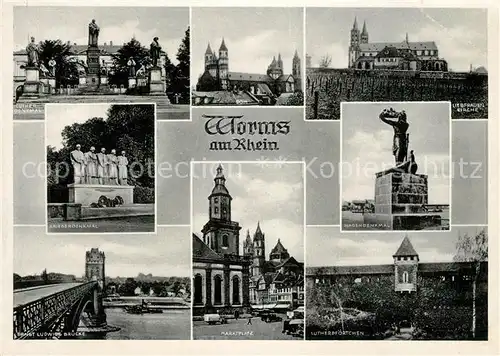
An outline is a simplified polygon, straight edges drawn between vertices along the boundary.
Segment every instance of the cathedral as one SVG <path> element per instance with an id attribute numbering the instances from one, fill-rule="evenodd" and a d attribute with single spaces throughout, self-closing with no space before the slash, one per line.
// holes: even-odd
<path id="1" fill-rule="evenodd" d="M 214 181 L 214 186 L 211 193 L 208 197 L 209 203 L 209 219 L 201 231 L 202 237 L 193 234 L 192 238 L 193 256 L 193 316 L 201 315 L 222 309 L 231 310 L 249 308 L 249 277 L 251 261 L 247 256 L 240 255 L 239 233 L 241 228 L 238 222 L 232 220 L 231 213 L 232 198 L 225 185 L 226 180 L 223 172 L 223 168 L 219 165 Z"/>
<path id="2" fill-rule="evenodd" d="M 269 259 L 266 259 L 265 242 L 265 235 L 262 231 L 259 222 L 252 239 L 248 230 L 246 238 L 243 244 L 244 255 L 252 259 L 252 263 L 250 271 L 250 302 L 254 308 L 264 307 L 275 309 L 281 307 L 284 309 L 289 309 L 304 305 L 304 264 L 298 261 L 290 255 L 279 239 L 269 255 Z"/>
<path id="3" fill-rule="evenodd" d="M 365 21 L 363 25 L 361 32 L 358 27 L 357 19 L 355 17 L 353 26 L 350 32 L 350 43 L 348 51 L 348 68 L 368 70 L 374 70 L 378 69 L 391 70 L 432 71 L 439 71 L 443 72 L 448 71 L 447 62 L 439 57 L 438 47 L 434 41 L 426 42 L 409 42 L 408 33 L 403 41 L 399 42 L 369 42 L 369 35 Z"/>
<path id="4" fill-rule="evenodd" d="M 229 52 L 223 38 L 221 44 L 217 53 L 211 49 L 210 43 L 207 47 L 204 58 L 204 72 L 198 80 L 196 90 L 200 92 L 227 91 L 242 91 L 266 104 L 272 105 L 282 94 L 302 91 L 301 68 L 301 61 L 296 50 L 292 62 L 292 74 L 285 74 L 283 61 L 279 53 L 278 58 L 274 57 L 268 67 L 266 73 L 254 74 L 256 73 L 232 72 L 229 69 Z"/>

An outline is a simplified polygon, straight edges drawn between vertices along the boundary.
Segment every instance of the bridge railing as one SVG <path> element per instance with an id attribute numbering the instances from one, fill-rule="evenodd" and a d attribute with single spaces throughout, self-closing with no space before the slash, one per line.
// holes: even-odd
<path id="1" fill-rule="evenodd" d="M 91 291 L 97 287 L 97 281 L 92 281 L 53 294 L 31 302 L 26 304 L 21 305 L 14 307 L 13 314 L 13 329 L 14 339 L 31 338 L 43 338 L 43 335 L 36 335 L 45 326 L 56 320 L 72 307 L 78 301 L 87 295 Z"/>

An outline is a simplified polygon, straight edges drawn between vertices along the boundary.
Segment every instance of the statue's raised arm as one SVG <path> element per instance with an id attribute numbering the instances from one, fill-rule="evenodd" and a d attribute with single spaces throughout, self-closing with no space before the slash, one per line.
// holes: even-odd
<path id="1" fill-rule="evenodd" d="M 408 145 L 407 131 L 409 127 L 405 111 L 398 112 L 392 109 L 385 109 L 380 113 L 379 117 L 383 122 L 392 126 L 394 131 L 393 144 L 393 149 L 392 149 L 395 160 L 396 166 L 406 161 Z M 394 118 L 398 120 L 390 120 L 386 118 Z"/>

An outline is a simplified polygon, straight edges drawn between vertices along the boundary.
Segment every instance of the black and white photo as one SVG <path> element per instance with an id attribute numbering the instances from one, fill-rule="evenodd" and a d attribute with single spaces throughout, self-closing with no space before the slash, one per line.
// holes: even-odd
<path id="1" fill-rule="evenodd" d="M 392 233 L 359 233 L 351 235 L 342 234 L 337 227 L 307 227 L 307 250 L 306 287 L 307 303 L 306 340 L 488 340 L 488 226 L 465 226 L 455 226 L 449 231 L 438 234 L 431 232 Z"/>
<path id="2" fill-rule="evenodd" d="M 193 338 L 209 340 L 225 339 L 234 340 L 281 340 L 303 339 L 304 321 L 304 166 L 301 162 L 273 163 L 235 162 L 192 162 L 193 251 Z"/>
<path id="3" fill-rule="evenodd" d="M 104 233 L 102 232 L 155 232 L 155 109 L 154 104 L 104 104 L 96 105 L 86 104 L 72 105 L 51 104 L 46 107 L 47 193 L 47 231 L 56 233 L 79 232 Z"/>
<path id="4" fill-rule="evenodd" d="M 236 106 L 241 105 L 252 106 L 256 105 L 303 106 L 303 8 L 244 8 L 218 7 L 220 8 L 192 8 L 193 40 L 193 80 L 192 105 L 227 106 Z"/>
<path id="5" fill-rule="evenodd" d="M 145 102 L 156 103 L 159 120 L 189 120 L 190 76 L 190 23 L 188 7 L 79 7 L 78 11 L 68 6 L 20 6 L 14 8 L 14 76 L 13 80 L 14 106 L 14 119 L 43 119 L 44 105 L 48 103 L 74 103 Z"/>
<path id="6" fill-rule="evenodd" d="M 13 274 L 13 312 L 14 340 L 62 339 L 95 340 L 189 340 L 191 335 L 190 288 L 190 243 L 185 237 L 190 227 L 160 227 L 156 239 L 144 239 L 144 236 L 115 234 L 105 236 L 80 234 L 68 241 L 59 236 L 45 234 L 44 227 L 24 226 L 15 228 Z"/>
<path id="7" fill-rule="evenodd" d="M 445 102 L 426 102 L 416 103 L 342 103 L 341 136 L 341 226 L 343 231 L 412 230 L 449 230 L 452 168 L 451 161 L 451 133 L 450 104 Z"/>
<path id="8" fill-rule="evenodd" d="M 341 102 L 356 101 L 452 101 L 452 119 L 488 119 L 487 9 L 473 8 L 318 8 L 306 9 L 306 96 L 307 120 L 339 120 Z"/>

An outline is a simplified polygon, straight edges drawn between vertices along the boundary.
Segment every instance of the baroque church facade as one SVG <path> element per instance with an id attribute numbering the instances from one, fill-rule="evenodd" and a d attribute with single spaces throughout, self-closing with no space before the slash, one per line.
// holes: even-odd
<path id="1" fill-rule="evenodd" d="M 288 252 L 279 239 L 274 247 L 269 254 L 269 259 L 266 259 L 265 242 L 265 235 L 262 231 L 259 222 L 252 239 L 248 230 L 246 238 L 243 244 L 244 255 L 252 259 L 252 263 L 250 271 L 250 302 L 254 308 L 278 308 L 289 309 L 304 305 L 304 264 L 298 261 L 292 256 Z"/>
<path id="2" fill-rule="evenodd" d="M 214 51 L 208 43 L 204 58 L 204 72 L 198 80 L 196 90 L 200 92 L 229 91 L 242 91 L 255 98 L 268 104 L 273 104 L 282 94 L 293 93 L 297 91 L 302 91 L 301 68 L 301 61 L 296 50 L 292 60 L 292 74 L 285 74 L 283 61 L 279 53 L 277 60 L 274 56 L 265 73 L 257 73 L 234 72 L 230 71 L 230 61 L 229 52 L 223 38 L 218 53 Z"/>
<path id="3" fill-rule="evenodd" d="M 231 211 L 232 198 L 225 184 L 226 180 L 224 176 L 222 166 L 219 165 L 214 181 L 214 186 L 208 198 L 209 202 L 209 219 L 201 231 L 202 237 L 193 234 L 192 238 L 193 254 L 193 315 L 200 315 L 223 309 L 235 310 L 250 307 L 249 298 L 249 283 L 251 260 L 246 256 L 240 254 L 240 247 L 239 235 L 241 227 L 238 222 L 232 220 Z"/>
<path id="4" fill-rule="evenodd" d="M 408 33 L 403 41 L 399 42 L 370 42 L 366 22 L 363 23 L 361 32 L 358 27 L 357 18 L 355 18 L 350 34 L 350 44 L 348 50 L 348 68 L 368 70 L 382 69 L 387 70 L 437 71 L 448 71 L 448 66 L 446 61 L 439 57 L 438 47 L 434 41 L 420 42 L 409 42 Z"/>

